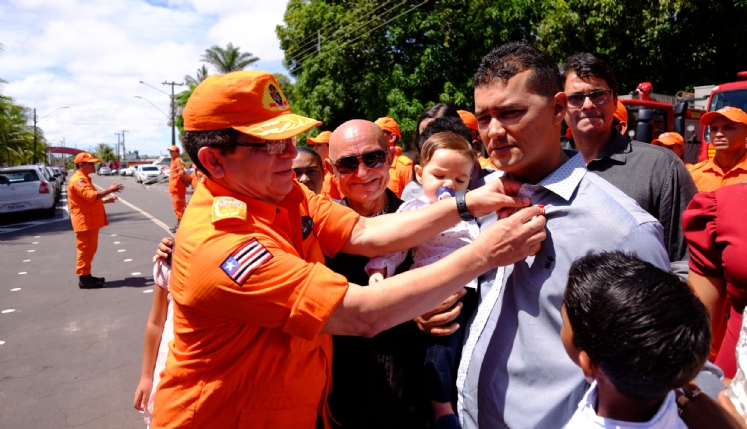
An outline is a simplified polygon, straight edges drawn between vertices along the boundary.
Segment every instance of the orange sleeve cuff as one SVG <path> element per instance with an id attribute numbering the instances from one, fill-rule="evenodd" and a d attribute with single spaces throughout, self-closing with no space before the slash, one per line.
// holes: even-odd
<path id="1" fill-rule="evenodd" d="M 316 280 L 305 282 L 305 286 L 296 298 L 290 314 L 283 328 L 284 332 L 309 340 L 315 339 L 337 306 L 342 300 L 348 289 L 348 281 L 344 276 L 334 273 L 323 265 L 316 263 L 309 277 Z"/>

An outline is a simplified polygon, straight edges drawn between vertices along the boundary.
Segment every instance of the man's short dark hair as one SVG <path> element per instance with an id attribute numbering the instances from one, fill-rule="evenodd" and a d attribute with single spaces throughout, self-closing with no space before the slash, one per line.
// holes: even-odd
<path id="1" fill-rule="evenodd" d="M 573 71 L 580 79 L 585 80 L 592 77 L 605 80 L 609 88 L 612 89 L 614 94 L 618 95 L 618 84 L 612 67 L 605 61 L 589 53 L 580 53 L 569 56 L 560 67 L 560 71 L 565 81 L 569 74 Z"/>
<path id="2" fill-rule="evenodd" d="M 704 306 L 687 284 L 674 274 L 660 269 L 632 255 L 619 252 L 609 252 L 582 257 L 571 265 L 568 284 L 564 294 L 566 312 L 572 329 L 574 346 L 588 354 L 591 361 L 601 369 L 621 395 L 636 400 L 661 400 L 672 390 L 682 386 L 694 378 L 702 368 L 709 354 L 711 338 L 709 316 Z"/>
<path id="3" fill-rule="evenodd" d="M 551 56 L 525 42 L 509 42 L 494 49 L 483 58 L 473 78 L 475 88 L 498 81 L 505 82 L 518 74 L 527 70 L 531 70 L 531 76 L 528 82 L 528 86 L 530 90 L 549 99 L 559 92 L 563 92 L 563 80 L 559 73 L 557 64 Z"/>
<path id="4" fill-rule="evenodd" d="M 322 172 L 324 171 L 323 162 L 321 157 L 318 152 L 308 147 L 304 146 L 297 146 L 296 148 L 299 153 L 303 153 L 306 154 L 311 155 L 314 160 L 318 165 Z"/>
<path id="5" fill-rule="evenodd" d="M 182 143 L 185 150 L 196 167 L 207 176 L 210 177 L 208 170 L 202 165 L 198 157 L 198 153 L 200 148 L 209 146 L 214 147 L 219 147 L 221 155 L 226 155 L 235 153 L 236 147 L 236 140 L 240 137 L 242 133 L 232 128 L 204 131 L 185 131 L 182 137 Z"/>

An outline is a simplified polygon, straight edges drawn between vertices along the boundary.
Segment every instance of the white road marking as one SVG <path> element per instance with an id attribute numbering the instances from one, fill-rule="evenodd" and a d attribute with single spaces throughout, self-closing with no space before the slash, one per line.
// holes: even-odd
<path id="1" fill-rule="evenodd" d="M 134 272 L 130 274 L 134 276 L 138 275 L 141 275 L 141 273 L 139 272 Z"/>
<path id="2" fill-rule="evenodd" d="M 40 238 L 40 236 L 36 236 L 33 238 Z"/>
<path id="3" fill-rule="evenodd" d="M 146 289 L 148 290 L 144 290 L 143 293 L 148 294 L 148 293 L 152 293 L 154 291 L 151 289 Z"/>
<path id="4" fill-rule="evenodd" d="M 21 288 L 12 288 L 14 289 L 11 289 L 9 290 L 13 292 L 21 290 Z"/>
<path id="5" fill-rule="evenodd" d="M 14 309 L 5 309 L 7 310 L 3 310 L 1 313 L 5 314 L 7 313 L 11 313 L 17 311 Z"/>
<path id="6" fill-rule="evenodd" d="M 127 250 L 125 249 L 119 249 L 118 252 L 124 252 Z"/>
<path id="7" fill-rule="evenodd" d="M 4 345 L 5 343 L 5 341 L 0 341 L 0 345 Z"/>
<path id="8" fill-rule="evenodd" d="M 121 202 L 131 208 L 137 211 L 152 221 L 157 225 L 166 231 L 169 235 L 174 236 L 169 227 L 165 223 L 148 213 L 134 205 L 128 202 L 120 197 L 118 197 L 117 201 Z M 98 189 L 105 190 L 101 186 L 95 185 Z M 112 234 L 112 236 L 116 236 L 116 234 Z"/>
<path id="9" fill-rule="evenodd" d="M 124 262 L 130 262 L 133 260 L 131 259 L 125 259 Z"/>
<path id="10" fill-rule="evenodd" d="M 33 250 L 28 250 L 27 253 L 35 252 L 35 250 L 31 249 Z"/>
<path id="11" fill-rule="evenodd" d="M 116 241 L 114 242 L 112 243 L 114 244 L 120 244 L 120 241 Z"/>
<path id="12" fill-rule="evenodd" d="M 23 260 L 23 262 L 29 262 L 32 260 L 26 259 L 28 260 Z"/>
<path id="13" fill-rule="evenodd" d="M 32 244 L 37 244 L 40 242 L 32 242 Z"/>
<path id="14" fill-rule="evenodd" d="M 24 275 L 28 273 L 26 272 L 20 272 L 17 274 L 22 275 Z"/>

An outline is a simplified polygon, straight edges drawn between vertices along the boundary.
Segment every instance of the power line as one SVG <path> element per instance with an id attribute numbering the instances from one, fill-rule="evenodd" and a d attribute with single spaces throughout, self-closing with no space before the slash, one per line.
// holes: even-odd
<path id="1" fill-rule="evenodd" d="M 366 32 L 348 41 L 347 41 L 332 49 L 321 53 L 316 57 L 317 59 L 321 56 L 325 54 L 329 54 L 344 47 L 357 40 L 364 36 L 369 34 L 385 25 L 389 24 L 394 21 L 420 7 L 430 0 L 424 0 L 424 1 L 414 6 L 402 13 L 396 16 Z M 302 60 L 301 59 L 301 64 L 294 68 L 291 72 L 292 74 L 304 66 L 305 64 L 304 60 L 314 54 L 310 54 Z M 313 61 L 314 59 L 309 60 Z"/>
<path id="2" fill-rule="evenodd" d="M 377 10 L 382 7 L 389 3 L 392 0 L 386 0 L 385 2 L 368 12 L 354 21 L 336 30 L 329 35 L 323 36 L 328 39 L 333 37 L 341 31 L 351 26 Z M 304 53 L 314 48 L 314 45 L 300 52 L 297 51 L 304 47 L 314 43 L 314 40 L 312 40 L 298 47 L 295 52 L 291 53 L 289 51 L 286 55 L 291 56 L 298 58 Z M 317 36 L 321 35 L 318 31 Z M 318 37 L 319 40 L 322 37 Z M 369 21 L 370 23 L 373 19 Z M 360 28 L 359 26 L 356 30 Z M 313 36 L 313 34 L 310 36 L 309 37 Z"/>
<path id="3" fill-rule="evenodd" d="M 398 7 L 404 4 L 408 0 L 403 0 L 402 2 L 385 11 L 379 15 L 376 16 L 367 22 L 357 27 L 353 30 L 333 40 L 329 40 L 325 43 L 330 44 L 339 41 L 357 31 L 363 27 L 369 24 L 377 21 L 377 20 Z M 313 54 L 313 52 L 300 59 L 291 59 L 298 63 L 302 63 Z M 308 49 L 305 51 L 303 52 L 308 52 Z M 390 22 L 391 20 L 384 22 Z"/>

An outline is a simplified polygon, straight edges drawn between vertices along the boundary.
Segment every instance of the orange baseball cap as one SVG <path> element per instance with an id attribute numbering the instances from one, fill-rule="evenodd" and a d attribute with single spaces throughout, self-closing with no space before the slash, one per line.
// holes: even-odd
<path id="1" fill-rule="evenodd" d="M 733 122 L 740 123 L 747 125 L 747 114 L 741 109 L 729 106 L 727 106 L 713 112 L 709 112 L 702 116 L 700 120 L 701 124 L 705 126 L 709 125 L 716 118 L 722 116 Z"/>
<path id="2" fill-rule="evenodd" d="M 476 118 L 473 113 L 465 110 L 458 110 L 457 112 L 464 123 L 469 129 L 477 131 L 479 130 L 478 125 Z"/>
<path id="3" fill-rule="evenodd" d="M 311 137 L 307 138 L 307 143 L 311 145 L 320 144 L 329 144 L 330 138 L 333 132 L 329 131 L 324 131 L 319 134 L 319 135 L 315 137 Z"/>
<path id="4" fill-rule="evenodd" d="M 375 124 L 379 126 L 382 130 L 390 132 L 396 134 L 400 138 L 402 137 L 399 126 L 395 120 L 389 117 L 381 117 L 375 121 Z"/>
<path id="5" fill-rule="evenodd" d="M 655 139 L 650 143 L 656 145 L 665 146 L 676 145 L 684 147 L 684 138 L 679 134 L 675 132 L 667 132 L 661 134 Z"/>
<path id="6" fill-rule="evenodd" d="M 74 164 L 82 163 L 87 162 L 91 162 L 95 163 L 100 162 L 100 160 L 96 158 L 89 153 L 83 152 L 84 153 L 79 153 L 74 159 Z"/>
<path id="7" fill-rule="evenodd" d="M 628 123 L 628 113 L 626 108 L 625 105 L 618 100 L 616 110 L 613 116 L 615 118 L 622 122 Z"/>
<path id="8" fill-rule="evenodd" d="M 232 128 L 243 133 L 264 139 L 279 140 L 295 136 L 315 126 L 319 126 L 323 122 L 291 113 L 288 101 L 283 94 L 277 81 L 271 73 L 260 71 L 243 71 L 226 74 L 210 76 L 196 87 L 183 112 L 185 131 L 205 131 Z"/>
<path id="9" fill-rule="evenodd" d="M 181 149 L 178 146 L 174 145 L 173 145 L 167 149 L 169 150 L 167 151 L 178 151 Z"/>

